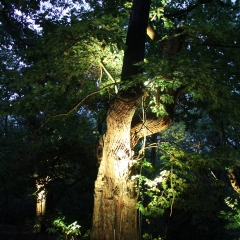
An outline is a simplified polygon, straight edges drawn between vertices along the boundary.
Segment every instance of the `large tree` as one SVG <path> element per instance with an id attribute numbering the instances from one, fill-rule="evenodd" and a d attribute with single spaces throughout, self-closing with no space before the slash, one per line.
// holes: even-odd
<path id="1" fill-rule="evenodd" d="M 215 34 L 212 26 L 198 31 L 194 30 L 190 31 L 187 28 L 193 27 L 182 25 L 176 26 L 170 30 L 167 37 L 159 44 L 161 54 L 157 58 L 162 62 L 159 73 L 155 70 L 151 81 L 159 82 L 154 84 L 155 88 L 150 90 L 144 87 L 143 65 L 138 63 L 143 61 L 144 57 L 145 37 L 147 32 L 150 38 L 154 41 L 161 39 L 153 29 L 148 25 L 149 3 L 151 2 L 136 0 L 133 4 L 128 27 L 122 72 L 122 81 L 123 87 L 126 80 L 134 82 L 134 87 L 133 84 L 120 90 L 116 97 L 112 101 L 108 110 L 106 119 L 107 131 L 103 138 L 100 139 L 100 145 L 98 152 L 101 162 L 95 186 L 95 200 L 92 235 L 92 239 L 138 239 L 137 230 L 137 226 L 135 205 L 138 197 L 136 190 L 136 184 L 132 179 L 134 172 L 133 166 L 135 162 L 133 148 L 138 143 L 139 139 L 151 135 L 168 127 L 173 120 L 173 115 L 175 107 L 182 90 L 192 88 L 200 82 L 204 85 L 197 90 L 203 99 L 210 97 L 210 102 L 214 100 L 214 96 L 204 96 L 204 91 L 208 92 L 207 87 L 216 88 L 209 94 L 216 95 L 219 102 L 221 97 L 218 92 L 220 91 L 218 85 L 221 80 L 214 76 L 218 71 L 213 68 L 209 70 L 209 68 L 203 65 L 213 64 L 207 58 L 201 62 L 195 57 L 186 61 L 192 61 L 192 63 L 183 63 L 186 69 L 181 69 L 182 65 L 176 62 L 177 56 L 181 49 L 183 44 L 188 41 L 188 48 L 192 48 L 192 44 L 203 45 L 207 45 L 206 52 L 213 47 L 217 54 L 222 54 L 215 48 L 218 47 L 225 49 L 239 47 L 237 43 L 229 40 L 226 45 L 214 36 Z M 205 10 L 206 6 L 198 7 L 203 4 L 211 3 L 213 1 L 200 1 L 196 4 L 190 4 L 185 8 L 175 9 L 164 15 L 169 18 L 180 16 L 189 13 L 195 9 L 200 7 L 200 12 Z M 155 111 L 150 111 L 140 104 L 148 102 L 149 95 L 155 98 Z M 197 72 L 194 65 L 195 60 L 203 71 Z M 187 56 L 183 56 L 178 60 L 183 62 Z M 189 92 L 186 98 L 188 99 L 193 93 Z M 142 112 L 137 111 L 141 105 Z M 206 77 L 198 76 L 201 74 L 206 75 Z M 193 70 L 189 69 L 193 64 Z M 178 4 L 173 4 L 174 8 Z M 158 79 L 158 73 L 161 77 Z M 181 74 L 185 77 L 179 77 Z M 225 78 L 224 81 L 230 81 Z M 189 78 L 186 82 L 185 78 Z"/>
<path id="2" fill-rule="evenodd" d="M 131 132 L 132 119 L 136 110 L 140 105 L 144 92 L 140 83 L 135 87 L 130 87 L 124 90 L 120 90 L 116 97 L 112 102 L 107 113 L 106 122 L 107 130 L 105 136 L 100 140 L 101 145 L 98 149 L 98 154 L 101 160 L 97 178 L 95 184 L 93 225 L 91 239 L 138 239 L 137 231 L 136 210 L 135 208 L 138 196 L 135 187 L 135 183 L 131 178 L 134 173 L 133 166 L 135 162 L 133 158 L 133 147 L 137 142 L 134 141 L 141 130 Z M 127 47 L 124 57 L 122 73 L 122 82 L 133 78 L 139 73 L 140 67 L 133 65 L 144 60 L 144 56 L 146 32 L 150 6 L 150 1 L 134 1 L 129 23 L 126 43 Z M 137 130 L 137 126 L 143 123 L 139 122 L 135 127 Z"/>

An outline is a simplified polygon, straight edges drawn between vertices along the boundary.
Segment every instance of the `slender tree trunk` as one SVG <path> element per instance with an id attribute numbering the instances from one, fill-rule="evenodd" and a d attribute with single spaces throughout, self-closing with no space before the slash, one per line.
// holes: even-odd
<path id="1" fill-rule="evenodd" d="M 42 224 L 43 216 L 45 215 L 46 211 L 46 194 L 47 196 L 46 190 L 44 186 L 44 181 L 46 184 L 48 180 L 48 178 L 46 178 L 45 181 L 43 179 L 42 182 L 38 182 L 38 180 L 36 180 L 37 195 L 36 198 L 36 214 L 37 222 L 40 223 L 40 226 L 37 226 L 35 230 L 38 232 L 43 232 L 44 230 L 44 228 Z M 37 178 L 37 174 L 34 174 L 34 177 Z"/>

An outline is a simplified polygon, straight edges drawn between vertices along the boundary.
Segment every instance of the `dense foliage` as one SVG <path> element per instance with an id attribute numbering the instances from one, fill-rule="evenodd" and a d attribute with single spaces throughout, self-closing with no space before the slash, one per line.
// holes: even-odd
<path id="1" fill-rule="evenodd" d="M 142 101 L 142 112 L 154 112 L 158 116 L 167 115 L 166 106 L 176 102 L 173 124 L 164 131 L 145 138 L 134 148 L 138 159 L 135 178 L 138 182 L 139 201 L 137 207 L 140 211 L 140 223 L 146 238 L 161 236 L 170 239 L 233 239 L 239 237 L 239 199 L 240 185 L 239 158 L 240 128 L 239 124 L 240 32 L 240 8 L 239 1 L 214 1 L 210 0 L 188 1 L 152 1 L 149 19 L 149 24 L 157 36 L 154 41 L 147 37 L 145 61 L 137 64 L 143 68 L 142 73 L 130 81 L 121 82 L 121 74 L 128 20 L 132 3 L 127 1 L 92 1 L 0 1 L 0 72 L 0 133 L 0 223 L 5 224 L 13 224 L 24 223 L 35 218 L 36 181 L 43 183 L 47 191 L 47 215 L 44 224 L 49 226 L 59 208 L 70 223 L 76 220 L 82 226 L 81 232 L 91 227 L 93 185 L 97 171 L 97 161 L 95 155 L 96 143 L 105 130 L 106 111 L 118 91 L 141 84 L 145 89 L 147 97 Z M 163 47 L 167 39 L 180 37 L 184 36 L 179 50 L 169 58 L 165 57 L 166 51 L 175 51 L 176 45 Z M 170 93 L 170 90 L 182 89 L 176 100 Z"/>

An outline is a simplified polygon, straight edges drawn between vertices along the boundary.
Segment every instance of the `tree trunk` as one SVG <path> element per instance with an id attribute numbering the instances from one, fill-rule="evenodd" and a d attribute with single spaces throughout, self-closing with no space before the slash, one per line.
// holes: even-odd
<path id="1" fill-rule="evenodd" d="M 93 223 L 91 235 L 91 240 L 135 240 L 139 239 L 137 228 L 137 221 L 136 206 L 138 195 L 135 188 L 136 182 L 131 179 L 134 174 L 134 163 L 137 161 L 133 159 L 133 148 L 142 137 L 150 135 L 160 131 L 168 127 L 172 120 L 173 114 L 174 104 L 169 104 L 164 107 L 169 115 L 162 117 L 157 117 L 156 114 L 147 112 L 144 119 L 138 115 L 134 115 L 141 103 L 144 92 L 143 86 L 138 85 L 118 93 L 111 105 L 106 118 L 107 130 L 106 134 L 101 138 L 97 152 L 100 165 L 98 174 L 95 185 Z M 131 14 L 129 22 L 126 42 L 127 48 L 124 54 L 122 73 L 122 82 L 128 81 L 134 78 L 135 75 L 141 73 L 141 69 L 134 64 L 144 60 L 144 55 L 146 35 L 150 5 L 150 0 L 134 0 Z M 170 46 L 175 39 L 171 38 L 164 46 L 166 54 L 176 54 L 175 50 L 170 52 L 168 47 L 174 47 L 178 41 Z M 178 91 L 172 91 L 172 95 L 176 100 Z"/>
<path id="2" fill-rule="evenodd" d="M 139 96 L 134 96 L 130 94 L 127 98 L 125 94 L 123 98 L 120 93 L 112 105 L 107 118 L 107 126 L 108 126 L 103 143 L 102 161 L 101 161 L 97 178 L 95 185 L 94 208 L 93 225 L 91 239 L 111 240 L 116 239 L 133 240 L 138 239 L 137 233 L 136 214 L 136 209 L 137 195 L 135 189 L 135 182 L 131 179 L 131 175 L 134 162 L 133 158 L 133 153 L 131 149 L 130 132 L 132 118 L 135 111 L 141 100 Z"/>
<path id="3" fill-rule="evenodd" d="M 140 86 L 136 88 L 133 87 L 125 91 L 120 91 L 111 105 L 106 119 L 107 131 L 104 138 L 101 139 L 101 145 L 97 155 L 101 155 L 100 167 L 95 185 L 94 207 L 93 224 L 92 228 L 91 239 L 104 240 L 138 240 L 137 227 L 136 203 L 138 198 L 135 187 L 136 182 L 131 179 L 133 172 L 133 163 L 134 165 L 131 137 L 131 125 L 134 113 L 141 103 L 141 98 L 143 94 Z M 150 0 L 134 0 L 131 14 L 129 22 L 126 42 L 127 48 L 124 54 L 124 58 L 122 72 L 122 81 L 131 80 L 133 76 L 140 72 L 140 68 L 134 64 L 144 60 L 146 32 L 150 6 Z"/>

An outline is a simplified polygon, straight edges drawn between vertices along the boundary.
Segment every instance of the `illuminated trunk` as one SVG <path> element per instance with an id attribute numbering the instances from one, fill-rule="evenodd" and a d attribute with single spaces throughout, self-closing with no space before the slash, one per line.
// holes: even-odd
<path id="1" fill-rule="evenodd" d="M 137 225 L 136 205 L 137 201 L 136 182 L 131 178 L 135 173 L 133 165 L 136 161 L 133 157 L 133 148 L 140 138 L 160 131 L 168 127 L 171 122 L 172 118 L 170 114 L 166 117 L 155 118 L 150 114 L 148 119 L 144 122 L 142 118 L 137 118 L 133 115 L 141 102 L 142 94 L 134 94 L 131 92 L 127 93 L 120 92 L 111 106 L 106 118 L 107 128 L 107 132 L 101 140 L 98 149 L 98 157 L 100 165 L 98 175 L 95 183 L 93 223 L 91 237 L 92 240 L 135 240 L 139 239 Z"/>
<path id="2" fill-rule="evenodd" d="M 175 104 L 164 104 L 165 109 L 168 114 L 163 117 L 156 116 L 156 114 L 148 111 L 144 113 L 144 117 L 135 113 L 141 102 L 148 95 L 144 96 L 145 91 L 143 86 L 131 86 L 128 90 L 120 91 L 112 103 L 108 111 L 106 121 L 107 127 L 107 131 L 100 141 L 97 153 L 100 165 L 98 175 L 95 183 L 94 204 L 93 223 L 91 235 L 91 240 L 135 240 L 139 239 L 137 226 L 136 205 L 137 201 L 136 184 L 132 179 L 134 172 L 133 166 L 136 160 L 133 159 L 133 148 L 138 142 L 140 138 L 151 135 L 167 128 L 172 121 Z M 135 75 L 141 73 L 142 69 L 135 64 L 144 60 L 144 55 L 146 34 L 150 4 L 150 0 L 134 0 L 128 27 L 126 42 L 127 47 L 124 54 L 121 82 L 131 81 Z M 163 58 L 167 58 L 179 52 L 184 38 L 174 38 L 174 34 L 163 45 Z M 168 93 L 176 101 L 181 90 L 180 88 L 175 91 L 169 89 Z M 156 39 L 153 34 L 150 35 Z"/>
<path id="3" fill-rule="evenodd" d="M 37 190 L 36 195 L 36 215 L 37 223 L 35 231 L 39 232 L 41 231 L 41 227 L 43 216 L 45 215 L 46 211 L 46 197 L 47 193 L 45 187 L 45 183 L 46 185 L 49 181 L 49 179 L 48 177 L 39 181 L 40 180 L 36 180 L 36 186 Z M 34 176 L 36 179 L 38 175 L 36 174 L 34 174 Z"/>
<path id="4" fill-rule="evenodd" d="M 46 211 L 46 191 L 44 186 L 45 185 L 43 184 L 48 182 L 48 178 L 45 179 L 47 180 L 40 180 L 42 181 L 36 180 L 36 186 L 37 190 L 36 195 L 36 217 L 40 220 L 45 213 Z M 39 176 L 35 173 L 34 176 L 36 178 Z"/>
<path id="5" fill-rule="evenodd" d="M 44 214 L 45 214 L 46 210 L 46 191 L 44 190 L 42 190 L 38 192 L 37 195 L 36 212 L 36 216 L 41 219 Z M 42 186 L 37 184 L 37 186 L 36 184 L 38 191 Z"/>
<path id="6" fill-rule="evenodd" d="M 134 162 L 131 147 L 130 131 L 132 118 L 137 106 L 142 99 L 137 96 L 131 96 L 122 98 L 120 93 L 118 98 L 111 107 L 107 119 L 107 123 L 108 129 L 102 142 L 102 157 L 96 182 L 95 183 L 94 208 L 94 213 L 91 239 L 111 240 L 116 239 L 133 240 L 138 239 L 137 233 L 136 210 L 137 195 L 135 189 L 135 183 L 131 178 Z"/>
<path id="7" fill-rule="evenodd" d="M 141 102 L 141 98 L 143 94 L 140 85 L 124 91 L 120 91 L 111 105 L 106 118 L 107 130 L 104 139 L 102 137 L 101 148 L 98 148 L 98 155 L 102 154 L 98 175 L 95 183 L 94 206 L 93 223 L 91 237 L 92 240 L 137 240 L 138 236 L 137 232 L 136 209 L 137 195 L 135 187 L 135 183 L 131 178 L 133 174 L 133 163 L 134 165 L 132 146 L 133 148 L 131 131 L 133 115 Z M 140 68 L 134 64 L 144 60 L 145 43 L 150 4 L 150 0 L 134 0 L 128 27 L 128 31 L 126 41 L 127 49 L 125 49 L 122 72 L 122 81 L 131 80 L 134 75 L 140 73 Z"/>

